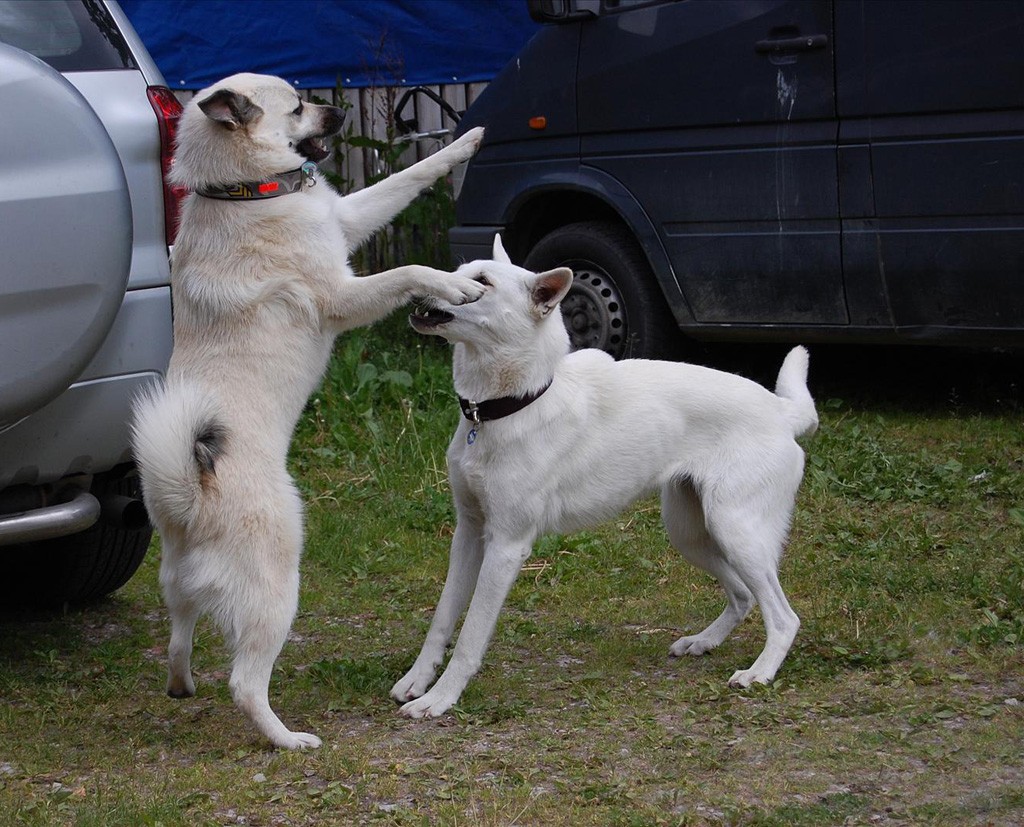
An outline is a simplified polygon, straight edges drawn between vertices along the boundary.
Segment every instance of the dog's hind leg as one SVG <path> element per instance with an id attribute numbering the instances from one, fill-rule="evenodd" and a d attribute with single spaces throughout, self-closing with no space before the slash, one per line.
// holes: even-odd
<path id="1" fill-rule="evenodd" d="M 456 528 L 451 548 L 447 578 L 425 641 L 413 666 L 393 687 L 390 694 L 398 702 L 403 704 L 422 696 L 433 681 L 438 667 L 442 662 L 445 649 L 451 638 L 456 624 L 468 601 L 479 573 L 483 556 L 483 543 L 481 529 L 477 523 L 460 518 Z"/>
<path id="2" fill-rule="evenodd" d="M 252 595 L 250 605 L 236 613 L 231 636 L 234 653 L 233 665 L 229 685 L 235 703 L 252 721 L 256 728 L 276 746 L 287 749 L 317 748 L 321 745 L 320 739 L 312 734 L 289 731 L 271 708 L 268 697 L 269 684 L 274 664 L 287 636 L 297 604 L 297 590 L 293 590 L 290 605 L 282 605 L 280 594 Z"/>
<path id="3" fill-rule="evenodd" d="M 752 683 L 770 683 L 786 656 L 800 627 L 800 621 L 788 602 L 778 579 L 777 568 L 787 533 L 792 499 L 787 504 L 780 500 L 778 491 L 773 491 L 774 508 L 766 508 L 765 502 L 734 502 L 716 504 L 707 516 L 709 530 L 730 565 L 753 596 L 761 610 L 766 631 L 766 646 L 750 668 L 735 672 L 729 680 L 731 686 L 747 687 Z"/>
<path id="4" fill-rule="evenodd" d="M 741 570 L 761 610 L 765 625 L 767 638 L 765 647 L 750 668 L 736 671 L 729 680 L 731 686 L 746 687 L 755 682 L 767 684 L 772 681 L 792 645 L 800 625 L 799 618 L 788 603 L 773 565 L 755 565 Z"/>
<path id="5" fill-rule="evenodd" d="M 218 619 L 233 653 L 233 663 L 229 686 L 236 705 L 275 746 L 287 749 L 317 748 L 321 745 L 320 739 L 312 734 L 290 731 L 269 706 L 268 691 L 274 664 L 285 642 L 298 606 L 299 582 L 299 559 L 301 552 L 301 503 L 290 479 L 284 479 L 277 497 L 277 520 L 268 516 L 265 522 L 249 514 L 253 534 L 234 538 L 241 546 L 231 550 L 233 558 L 242 564 L 234 571 L 231 600 L 221 606 Z M 252 570 L 251 560 L 262 561 L 257 571 Z"/>
<path id="6" fill-rule="evenodd" d="M 697 494 L 689 480 L 672 480 L 664 487 L 662 493 L 662 511 L 663 521 L 672 544 L 689 562 L 716 577 L 726 592 L 727 604 L 720 616 L 700 633 L 679 638 L 669 649 L 670 656 L 679 657 L 684 655 L 699 656 L 719 646 L 747 615 L 754 604 L 753 596 L 723 556 L 705 526 L 703 510 Z"/>
<path id="7" fill-rule="evenodd" d="M 168 678 L 166 690 L 168 695 L 175 698 L 186 698 L 195 695 L 195 687 L 191 672 L 191 658 L 194 629 L 200 613 L 192 603 L 180 597 L 172 601 L 168 595 L 167 602 L 171 617 L 171 635 L 168 651 Z"/>
<path id="8" fill-rule="evenodd" d="M 194 629 L 200 613 L 200 608 L 190 594 L 182 588 L 179 579 L 179 568 L 182 559 L 177 548 L 166 532 L 163 537 L 163 553 L 160 571 L 160 580 L 163 596 L 171 619 L 171 634 L 168 650 L 168 677 L 166 689 L 168 695 L 175 698 L 186 698 L 195 695 L 195 687 L 191 671 L 191 659 Z"/>

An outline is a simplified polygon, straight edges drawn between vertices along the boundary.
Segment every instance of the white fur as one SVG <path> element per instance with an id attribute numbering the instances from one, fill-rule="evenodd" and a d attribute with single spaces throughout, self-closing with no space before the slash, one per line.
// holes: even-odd
<path id="1" fill-rule="evenodd" d="M 168 692 L 177 697 L 194 693 L 190 664 L 193 630 L 200 613 L 211 614 L 234 654 L 230 686 L 236 703 L 272 743 L 283 748 L 319 747 L 316 735 L 289 731 L 268 705 L 268 683 L 296 610 L 303 527 L 300 499 L 285 466 L 293 427 L 326 365 L 336 333 L 376 321 L 413 297 L 428 295 L 456 304 L 476 300 L 484 290 L 467 277 L 413 265 L 359 279 L 347 264 L 348 252 L 390 220 L 422 190 L 475 152 L 484 134 L 478 128 L 421 163 L 343 199 L 324 182 L 277 199 L 240 203 L 188 196 L 172 260 L 175 346 L 165 386 L 144 396 L 137 405 L 133 439 L 147 507 L 162 536 L 161 584 L 171 617 Z M 174 179 L 193 188 L 257 180 L 300 167 L 304 159 L 295 148 L 305 138 L 338 128 L 337 111 L 307 103 L 297 115 L 297 94 L 284 80 L 245 73 L 231 77 L 197 95 L 184 112 L 174 166 Z M 230 90 L 245 98 L 245 119 L 224 108 L 205 113 L 199 104 L 215 99 L 214 90 Z M 214 466 L 204 469 L 198 460 L 205 450 Z"/>
<path id="2" fill-rule="evenodd" d="M 807 351 L 799 346 L 789 353 L 780 372 L 777 394 L 735 375 L 687 364 L 639 360 L 615 361 L 599 350 L 571 352 L 560 313 L 551 311 L 571 284 L 571 272 L 563 269 L 536 276 L 511 264 L 497 239 L 494 261 L 466 263 L 458 272 L 491 283 L 482 299 L 465 307 L 436 306 L 453 314 L 452 321 L 434 326 L 414 315 L 413 327 L 454 341 L 454 382 L 459 395 L 477 402 L 507 395 L 525 395 L 553 382 L 540 398 L 514 415 L 481 424 L 473 444 L 466 442 L 470 424 L 462 419 L 448 450 L 448 463 L 457 516 L 447 580 L 423 648 L 410 671 L 391 689 L 407 717 L 439 716 L 451 707 L 480 666 L 502 604 L 539 534 L 572 532 L 610 518 L 638 498 L 660 489 L 663 518 L 671 543 L 691 562 L 714 575 L 724 587 L 728 602 L 721 616 L 701 633 L 676 640 L 669 653 L 699 655 L 719 646 L 756 603 L 761 607 L 767 633 L 766 647 L 750 668 L 734 673 L 729 683 L 740 686 L 772 681 L 795 637 L 799 625 L 776 576 L 805 459 L 795 437 L 813 432 L 818 420 L 806 385 Z M 473 596 L 449 666 L 430 689 L 457 620 Z"/>

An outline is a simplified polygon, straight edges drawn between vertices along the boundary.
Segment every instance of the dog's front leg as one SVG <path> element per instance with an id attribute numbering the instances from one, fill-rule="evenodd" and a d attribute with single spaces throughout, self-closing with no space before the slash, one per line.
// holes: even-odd
<path id="1" fill-rule="evenodd" d="M 486 543 L 483 562 L 467 615 L 449 664 L 434 686 L 425 695 L 402 706 L 400 713 L 413 718 L 437 717 L 443 714 L 457 702 L 468 682 L 479 669 L 496 625 L 498 614 L 524 562 L 530 555 L 533 537 L 512 541 L 500 541 L 490 540 Z"/>
<path id="2" fill-rule="evenodd" d="M 437 668 L 441 665 L 446 647 L 452 636 L 456 624 L 468 601 L 479 574 L 483 557 L 483 540 L 480 526 L 476 523 L 460 518 L 452 542 L 447 578 L 424 644 L 412 668 L 392 687 L 391 696 L 398 702 L 405 703 L 422 696 L 433 681 Z"/>
<path id="3" fill-rule="evenodd" d="M 452 305 L 459 305 L 479 299 L 485 289 L 483 285 L 467 277 L 420 265 L 407 265 L 369 276 L 349 278 L 333 287 L 325 308 L 327 317 L 332 320 L 336 332 L 342 332 L 370 324 L 387 316 L 394 310 L 415 298 L 431 296 L 439 298 Z"/>
<path id="4" fill-rule="evenodd" d="M 414 200 L 417 195 L 449 172 L 458 164 L 471 158 L 479 147 L 484 135 L 484 128 L 474 128 L 441 150 L 406 169 L 392 175 L 377 183 L 335 201 L 335 214 L 350 245 L 354 249 L 387 224 Z"/>

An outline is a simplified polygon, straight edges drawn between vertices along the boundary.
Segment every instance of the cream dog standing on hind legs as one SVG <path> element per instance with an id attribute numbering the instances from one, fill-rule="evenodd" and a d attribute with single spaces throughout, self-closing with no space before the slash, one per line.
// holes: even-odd
<path id="1" fill-rule="evenodd" d="M 292 430 L 326 366 L 336 334 L 378 320 L 414 297 L 433 296 L 455 305 L 478 300 L 484 288 L 469 278 L 416 265 L 356 279 L 347 262 L 348 253 L 388 222 L 421 191 L 475 153 L 484 132 L 476 128 L 434 155 L 373 186 L 342 198 L 316 177 L 314 162 L 328 156 L 326 140 L 340 129 L 345 114 L 339 109 L 305 103 L 290 85 L 277 77 L 234 75 L 198 94 L 186 107 L 179 127 L 173 174 L 176 182 L 195 191 L 186 200 L 172 260 L 175 345 L 165 384 L 137 402 L 133 441 L 147 508 L 162 537 L 161 585 L 171 618 L 167 693 L 177 698 L 194 694 L 190 663 L 194 627 L 200 614 L 211 614 L 233 653 L 230 689 L 237 705 L 272 743 L 283 748 L 317 747 L 321 742 L 315 735 L 290 731 L 269 707 L 268 681 L 297 609 L 302 529 L 301 501 L 285 466 Z"/>
<path id="2" fill-rule="evenodd" d="M 804 454 L 794 438 L 814 432 L 818 418 L 806 384 L 808 357 L 804 347 L 793 348 L 782 365 L 774 394 L 745 378 L 693 365 L 641 360 L 616 361 L 599 350 L 572 352 L 558 306 L 571 285 L 572 271 L 563 268 L 536 275 L 511 264 L 496 236 L 493 261 L 470 262 L 456 272 L 485 284 L 486 294 L 474 304 L 457 307 L 435 300 L 411 315 L 411 325 L 421 333 L 440 335 L 455 344 L 452 375 L 466 418 L 460 423 L 447 454 L 457 518 L 447 577 L 427 638 L 414 665 L 390 691 L 407 717 L 439 716 L 451 708 L 481 664 L 502 604 L 539 534 L 572 532 L 610 518 L 639 497 L 660 489 L 663 520 L 671 542 L 687 560 L 717 577 L 726 592 L 727 608 L 705 630 L 672 643 L 671 655 L 700 655 L 720 645 L 757 602 L 761 609 L 767 634 L 766 646 L 750 668 L 734 672 L 729 683 L 742 687 L 772 681 L 800 627 L 776 574 L 803 470 Z M 470 606 L 449 664 L 434 686 L 430 687 L 467 600 Z"/>

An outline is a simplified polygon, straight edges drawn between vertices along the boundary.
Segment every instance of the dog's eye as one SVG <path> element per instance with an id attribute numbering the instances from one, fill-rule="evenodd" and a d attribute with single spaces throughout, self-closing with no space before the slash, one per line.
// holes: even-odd
<path id="1" fill-rule="evenodd" d="M 485 286 L 491 286 L 491 284 L 484 274 L 479 274 L 473 278 L 473 280 Z"/>
<path id="2" fill-rule="evenodd" d="M 298 116 L 302 114 L 303 110 L 303 103 L 300 98 L 297 108 L 293 110 L 292 114 Z"/>

